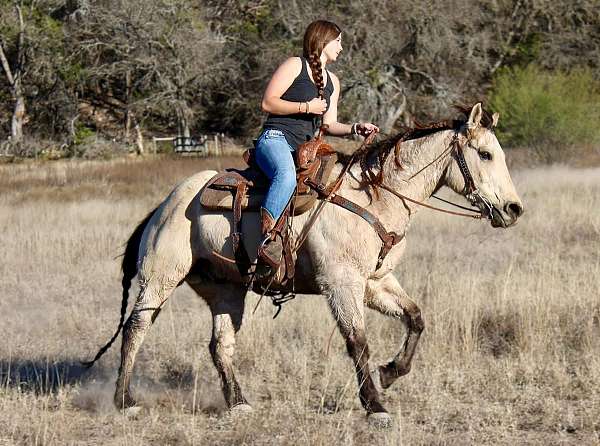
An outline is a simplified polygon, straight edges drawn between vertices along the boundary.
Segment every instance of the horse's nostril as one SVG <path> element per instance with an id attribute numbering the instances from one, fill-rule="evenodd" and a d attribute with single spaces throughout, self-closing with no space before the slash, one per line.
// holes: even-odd
<path id="1" fill-rule="evenodd" d="M 522 206 L 518 203 L 514 202 L 511 202 L 506 204 L 505 209 L 506 212 L 515 219 L 521 216 L 523 212 L 523 210 Z"/>

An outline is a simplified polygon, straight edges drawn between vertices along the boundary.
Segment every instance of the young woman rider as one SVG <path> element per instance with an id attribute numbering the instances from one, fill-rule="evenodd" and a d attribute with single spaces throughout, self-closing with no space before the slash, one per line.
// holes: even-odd
<path id="1" fill-rule="evenodd" d="M 272 230 L 286 208 L 296 186 L 295 166 L 293 153 L 299 145 L 313 138 L 317 130 L 319 118 L 328 126 L 327 133 L 337 136 L 356 134 L 366 136 L 378 128 L 370 123 L 345 124 L 337 122 L 337 106 L 340 90 L 339 78 L 325 68 L 327 64 L 335 61 L 342 50 L 341 31 L 337 25 L 328 21 L 318 20 L 309 24 L 304 35 L 302 57 L 292 57 L 283 62 L 273 74 L 266 88 L 262 101 L 262 110 L 269 113 L 255 147 L 255 159 L 260 168 L 271 181 L 271 183 L 260 212 L 261 228 L 264 237 L 259 256 L 273 266 L 273 259 L 281 259 L 282 241 L 275 237 Z"/>

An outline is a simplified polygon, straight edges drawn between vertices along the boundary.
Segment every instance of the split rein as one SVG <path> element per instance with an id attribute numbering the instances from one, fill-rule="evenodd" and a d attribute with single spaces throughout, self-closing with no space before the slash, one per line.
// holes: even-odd
<path id="1" fill-rule="evenodd" d="M 480 219 L 484 216 L 479 212 L 477 210 L 468 208 L 440 198 L 434 195 L 433 197 L 448 204 L 468 211 L 473 212 L 473 214 L 469 214 L 445 209 L 433 206 L 413 199 L 405 195 L 401 194 L 397 192 L 382 183 L 379 187 L 389 192 L 401 200 L 405 200 L 429 209 L 444 213 L 451 215 L 471 218 L 476 219 Z"/>

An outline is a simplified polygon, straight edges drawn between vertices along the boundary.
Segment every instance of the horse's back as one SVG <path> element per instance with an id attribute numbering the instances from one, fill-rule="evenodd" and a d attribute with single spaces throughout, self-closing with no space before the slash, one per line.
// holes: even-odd
<path id="1" fill-rule="evenodd" d="M 199 193 L 207 182 L 218 172 L 214 171 L 201 171 L 185 179 L 177 185 L 157 208 L 145 228 L 141 241 L 138 256 L 138 262 L 141 274 L 145 276 L 162 272 L 169 276 L 173 270 L 180 271 L 190 267 L 195 256 L 192 244 L 192 225 L 196 223 L 196 217 L 199 210 L 198 199 Z"/>

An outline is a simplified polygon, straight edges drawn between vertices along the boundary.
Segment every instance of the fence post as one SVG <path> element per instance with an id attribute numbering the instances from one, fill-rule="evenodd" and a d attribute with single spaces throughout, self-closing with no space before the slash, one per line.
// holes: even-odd
<path id="1" fill-rule="evenodd" d="M 215 151 L 215 156 L 219 156 L 220 154 L 220 150 L 219 146 L 218 135 L 216 134 L 214 135 Z"/>

